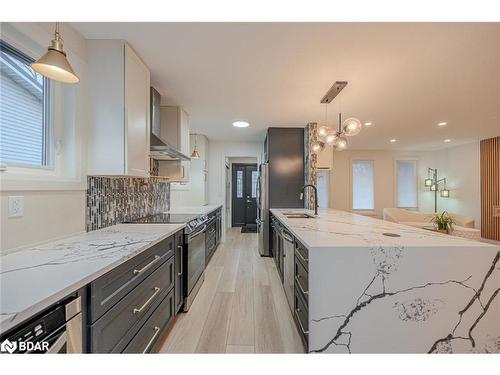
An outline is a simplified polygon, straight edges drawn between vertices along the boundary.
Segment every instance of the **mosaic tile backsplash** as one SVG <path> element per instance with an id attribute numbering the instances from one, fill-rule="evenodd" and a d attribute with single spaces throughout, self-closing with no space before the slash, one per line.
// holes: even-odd
<path id="1" fill-rule="evenodd" d="M 104 177 L 88 176 L 86 199 L 86 209 L 87 213 L 86 222 L 86 227 L 87 231 L 95 230 L 151 214 L 164 212 L 169 210 L 170 204 L 170 186 L 168 182 L 153 179 L 143 178 L 115 177 Z"/>

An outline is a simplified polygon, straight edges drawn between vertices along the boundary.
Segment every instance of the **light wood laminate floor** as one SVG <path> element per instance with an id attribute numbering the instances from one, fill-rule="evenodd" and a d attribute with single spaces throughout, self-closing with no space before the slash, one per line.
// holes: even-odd
<path id="1" fill-rule="evenodd" d="M 257 247 L 257 233 L 240 233 L 240 228 L 233 228 L 227 232 L 225 242 L 220 245 L 211 260 L 205 272 L 205 280 L 189 311 L 178 315 L 170 330 L 159 346 L 159 351 L 163 353 L 302 353 L 304 349 L 287 302 L 279 277 L 272 258 L 260 257 Z"/>

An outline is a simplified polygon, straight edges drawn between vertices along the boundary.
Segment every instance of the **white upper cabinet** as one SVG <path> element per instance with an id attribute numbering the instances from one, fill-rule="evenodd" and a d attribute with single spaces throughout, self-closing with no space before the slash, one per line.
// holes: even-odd
<path id="1" fill-rule="evenodd" d="M 175 148 L 186 156 L 191 156 L 189 133 L 190 129 L 189 120 L 189 115 L 185 110 L 178 106 L 160 106 L 160 135 L 162 140 Z M 171 181 L 185 183 L 190 181 L 190 161 L 180 160 L 160 160 L 160 175 L 168 177 Z M 184 184 L 171 185 L 171 190 L 185 190 L 189 187 Z"/>
<path id="2" fill-rule="evenodd" d="M 189 115 L 185 110 L 178 106 L 161 106 L 160 109 L 161 135 L 161 139 L 178 149 L 177 150 L 188 156 L 190 155 L 189 132 L 190 132 Z"/>
<path id="3" fill-rule="evenodd" d="M 133 50 L 125 42 L 118 40 L 89 40 L 87 45 L 89 73 L 89 122 L 88 145 L 88 175 L 111 175 L 149 177 L 150 121 L 150 73 L 147 67 Z"/>

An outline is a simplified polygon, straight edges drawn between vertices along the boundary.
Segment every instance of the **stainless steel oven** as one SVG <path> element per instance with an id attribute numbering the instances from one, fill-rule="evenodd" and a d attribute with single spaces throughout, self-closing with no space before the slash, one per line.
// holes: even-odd
<path id="1" fill-rule="evenodd" d="M 184 256 L 185 262 L 185 271 L 186 277 L 185 281 L 186 285 L 186 293 L 184 303 L 184 311 L 188 311 L 204 280 L 204 273 L 206 262 L 206 232 L 207 226 L 204 224 L 189 234 L 185 234 L 185 252 Z"/>

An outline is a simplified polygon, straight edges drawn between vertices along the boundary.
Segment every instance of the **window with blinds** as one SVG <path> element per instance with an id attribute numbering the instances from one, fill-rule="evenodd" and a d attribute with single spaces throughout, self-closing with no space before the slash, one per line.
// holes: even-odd
<path id="1" fill-rule="evenodd" d="M 352 208 L 356 210 L 374 210 L 374 164 L 372 160 L 354 160 L 352 163 Z"/>
<path id="2" fill-rule="evenodd" d="M 404 208 L 417 208 L 418 205 L 417 200 L 417 160 L 397 160 L 396 165 L 397 197 L 397 207 Z"/>
<path id="3" fill-rule="evenodd" d="M 49 164 L 49 114 L 49 80 L 34 71 L 30 65 L 34 60 L 0 39 L 0 160 L 2 164 L 24 166 L 45 166 Z"/>

